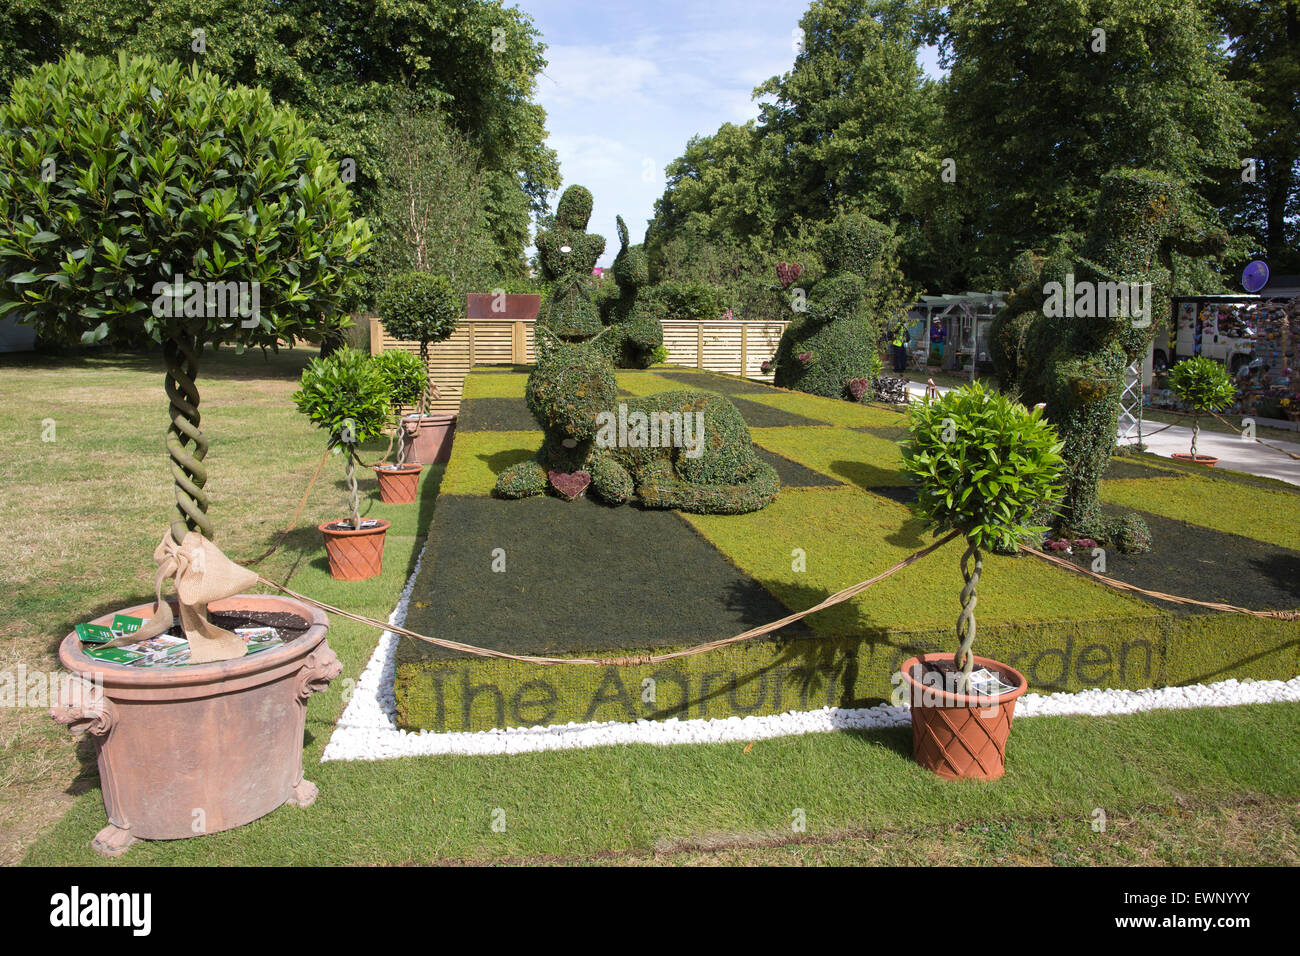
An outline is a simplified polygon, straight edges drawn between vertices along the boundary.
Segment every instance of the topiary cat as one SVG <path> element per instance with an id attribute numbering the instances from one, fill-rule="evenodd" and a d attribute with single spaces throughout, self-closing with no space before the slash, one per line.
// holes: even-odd
<path id="1" fill-rule="evenodd" d="M 638 398 L 620 398 L 612 364 L 590 343 L 553 342 L 543 350 L 526 386 L 526 403 L 546 434 L 543 445 L 534 457 L 500 473 L 493 492 L 501 498 L 520 499 L 552 492 L 572 500 L 589 485 L 596 497 L 609 504 L 621 504 L 635 497 L 643 506 L 709 514 L 738 514 L 762 509 L 774 499 L 781 485 L 775 469 L 756 455 L 747 426 L 731 401 L 710 392 L 671 391 Z"/>
<path id="2" fill-rule="evenodd" d="M 602 303 L 601 318 L 606 328 L 595 343 L 595 347 L 618 368 L 647 368 L 653 363 L 652 352 L 663 343 L 663 329 L 659 321 L 646 305 L 638 301 L 639 290 L 649 284 L 648 260 L 643 245 L 628 246 L 628 229 L 619 215 L 616 219 L 621 248 L 612 266 L 613 278 L 619 288 L 619 296 Z"/>

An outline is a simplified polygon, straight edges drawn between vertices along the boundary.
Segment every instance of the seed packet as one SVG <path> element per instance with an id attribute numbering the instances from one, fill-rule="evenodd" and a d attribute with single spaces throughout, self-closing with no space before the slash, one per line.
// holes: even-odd
<path id="1" fill-rule="evenodd" d="M 244 627 L 235 629 L 235 633 L 239 635 L 245 642 L 247 646 L 247 654 L 251 654 L 284 644 L 277 629 L 271 627 Z"/>
<path id="2" fill-rule="evenodd" d="M 164 634 L 136 644 L 126 645 L 126 648 L 141 654 L 141 658 L 131 663 L 135 666 L 153 666 L 162 662 L 170 656 L 183 650 L 188 654 L 189 645 L 186 639 Z"/>
<path id="3" fill-rule="evenodd" d="M 970 676 L 970 687 L 972 693 L 983 695 L 994 696 L 1014 691 L 1016 687 L 1005 684 L 998 675 L 994 674 L 986 668 L 981 668 L 972 672 Z"/>
<path id="4" fill-rule="evenodd" d="M 117 636 L 111 628 L 105 625 L 79 623 L 75 625 L 75 630 L 83 644 L 99 645 L 107 643 Z"/>
<path id="5" fill-rule="evenodd" d="M 143 658 L 143 654 L 125 647 L 108 648 L 98 647 L 83 648 L 83 654 L 93 659 L 117 664 L 132 665 Z"/>
<path id="6" fill-rule="evenodd" d="M 111 625 L 113 631 L 120 635 L 121 634 L 133 633 L 139 630 L 145 623 L 143 619 L 121 614 L 116 614 Z"/>

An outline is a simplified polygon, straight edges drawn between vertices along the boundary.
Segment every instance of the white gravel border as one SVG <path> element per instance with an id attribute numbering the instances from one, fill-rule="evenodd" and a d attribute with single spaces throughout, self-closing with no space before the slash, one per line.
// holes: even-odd
<path id="1" fill-rule="evenodd" d="M 397 728 L 394 692 L 396 633 L 385 631 L 358 682 L 324 752 L 322 761 L 373 760 L 429 755 L 487 755 L 575 749 L 636 743 L 658 745 L 740 742 L 849 729 L 874 729 L 904 726 L 910 722 L 908 707 L 887 704 L 861 709 L 826 708 L 767 716 L 596 722 L 456 733 L 408 732 Z M 1300 675 L 1288 681 L 1229 680 L 1212 684 L 1137 690 L 1097 689 L 1046 695 L 1027 693 L 1017 701 L 1017 719 L 1045 715 L 1118 715 L 1154 710 L 1233 706 L 1300 699 Z M 405 620 L 414 584 L 424 558 L 422 553 L 387 623 L 401 625 Z"/>

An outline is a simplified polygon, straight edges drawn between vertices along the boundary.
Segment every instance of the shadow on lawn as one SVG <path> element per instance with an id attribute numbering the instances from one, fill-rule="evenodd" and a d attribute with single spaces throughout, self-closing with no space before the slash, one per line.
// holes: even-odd
<path id="1" fill-rule="evenodd" d="M 905 477 L 896 469 L 883 468 L 861 461 L 836 460 L 830 463 L 830 471 L 833 476 L 843 479 L 869 491 L 876 487 L 898 486 L 905 483 Z"/>

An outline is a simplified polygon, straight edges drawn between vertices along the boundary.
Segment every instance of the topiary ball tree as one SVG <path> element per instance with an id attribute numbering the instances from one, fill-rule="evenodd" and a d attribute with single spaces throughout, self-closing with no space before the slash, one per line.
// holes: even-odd
<path id="1" fill-rule="evenodd" d="M 842 214 L 827 224 L 818 240 L 818 250 L 827 273 L 808 290 L 806 311 L 792 318 L 782 336 L 773 362 L 775 385 L 833 398 L 848 398 L 850 381 L 866 380 L 874 384 L 879 372 L 877 340 L 884 327 L 900 320 L 907 307 L 896 262 L 898 240 L 891 228 L 862 214 Z"/>
<path id="2" fill-rule="evenodd" d="M 909 410 L 910 439 L 903 445 L 904 471 L 918 486 L 918 499 L 913 509 L 938 534 L 956 530 L 966 538 L 967 546 L 960 563 L 964 584 L 957 627 L 960 646 L 953 662 L 961 673 L 959 691 L 967 692 L 974 656 L 976 590 L 982 569 L 983 552 L 992 548 L 1012 552 L 1022 540 L 1040 537 L 1047 528 L 1034 524 L 1034 516 L 1052 507 L 1061 497 L 1060 479 L 1064 465 L 1056 432 L 1039 409 L 1031 410 L 978 383 L 949 391 L 936 400 L 914 403 Z"/>
<path id="3" fill-rule="evenodd" d="M 427 381 L 427 372 L 430 345 L 445 340 L 454 332 L 461 313 L 461 302 L 447 276 L 415 271 L 396 273 L 380 293 L 377 303 L 379 316 L 389 334 L 403 340 L 419 342 L 419 360 L 425 368 L 425 384 L 420 393 L 418 415 L 423 416 L 426 412 L 431 390 L 437 398 L 436 387 Z"/>
<path id="4" fill-rule="evenodd" d="M 355 475 L 356 449 L 359 444 L 381 434 L 387 421 L 390 407 L 390 392 L 384 375 L 368 355 L 351 348 L 342 348 L 325 358 L 314 358 L 302 375 L 299 389 L 293 396 L 296 406 L 315 425 L 327 432 L 329 447 L 341 447 L 345 455 L 345 472 L 349 488 L 349 509 L 353 530 L 360 529 L 359 498 Z"/>
<path id="5" fill-rule="evenodd" d="M 415 354 L 399 349 L 392 349 L 372 357 L 372 363 L 384 381 L 394 428 L 399 428 L 401 411 L 405 407 L 411 407 L 420 402 L 428 383 L 426 366 Z M 405 462 L 407 447 L 405 443 L 399 443 L 398 467 Z"/>
<path id="6" fill-rule="evenodd" d="M 1236 390 L 1226 369 L 1222 364 L 1203 356 L 1198 356 L 1178 362 L 1170 371 L 1168 379 L 1170 390 L 1191 408 L 1193 415 L 1193 429 L 1190 450 L 1191 459 L 1196 460 L 1200 417 L 1207 412 L 1217 412 L 1229 406 L 1235 398 Z"/>
<path id="7" fill-rule="evenodd" d="M 148 57 L 90 58 L 74 53 L 15 82 L 0 112 L 0 310 L 36 327 L 41 336 L 62 343 L 149 339 L 163 347 L 171 421 L 166 435 L 179 511 L 170 531 L 178 542 L 189 529 L 213 537 L 205 490 L 208 440 L 200 429 L 199 360 L 205 346 L 273 347 L 296 336 L 322 335 L 346 325 L 340 308 L 357 275 L 355 263 L 372 241 L 366 222 L 352 217 L 352 200 L 324 146 L 293 110 L 274 104 L 266 90 L 227 86 L 213 74 Z"/>

